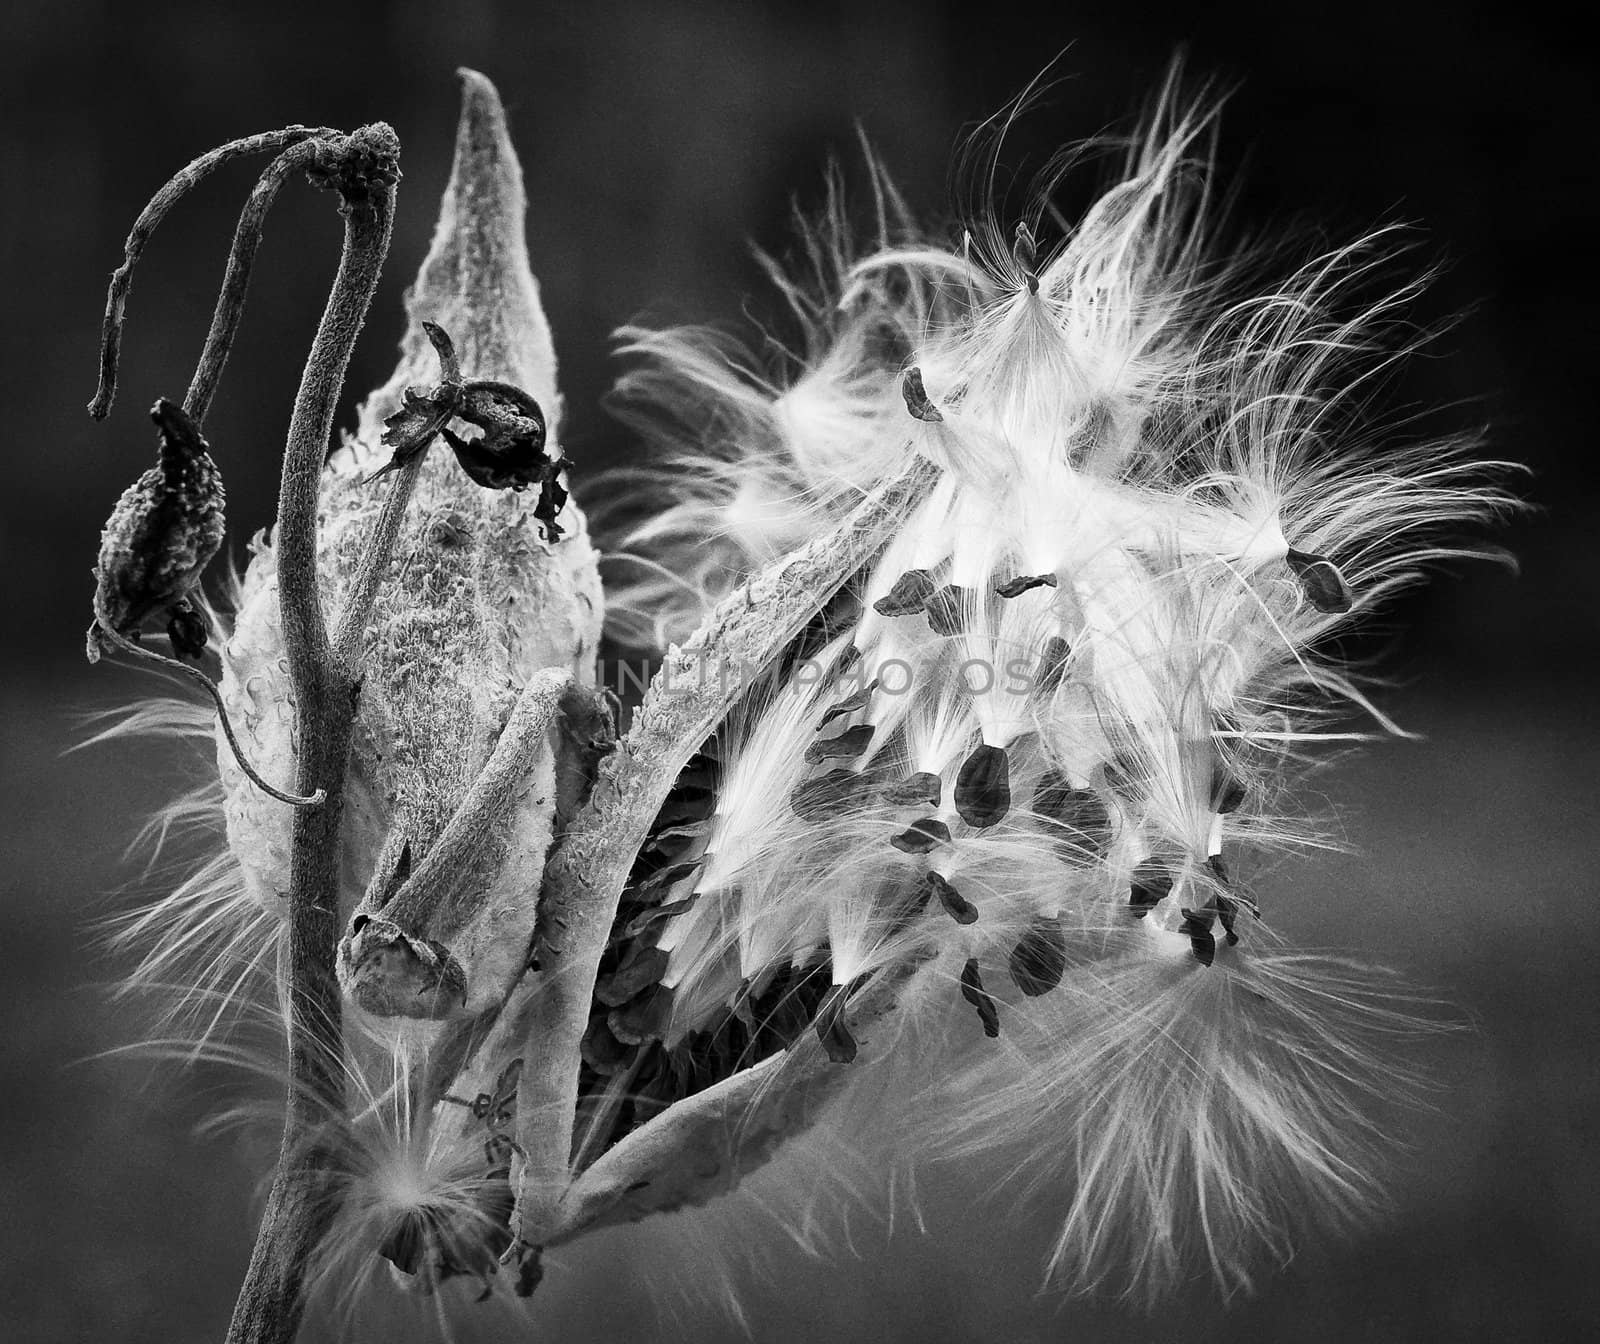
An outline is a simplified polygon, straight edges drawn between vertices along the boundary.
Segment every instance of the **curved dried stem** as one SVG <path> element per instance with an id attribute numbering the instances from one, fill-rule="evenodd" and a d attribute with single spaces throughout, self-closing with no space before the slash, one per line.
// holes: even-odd
<path id="1" fill-rule="evenodd" d="M 133 273 L 146 243 L 169 209 L 210 174 L 231 160 L 264 151 L 279 150 L 311 138 L 338 135 L 335 130 L 296 125 L 230 142 L 195 159 L 171 179 L 155 194 L 137 219 L 125 243 L 124 260 L 111 279 L 102 327 L 100 372 L 96 394 L 88 405 L 89 414 L 97 420 L 104 419 L 114 401 L 126 300 L 131 287 Z"/>
<path id="2" fill-rule="evenodd" d="M 255 256 L 262 238 L 265 218 L 282 186 L 292 173 L 307 166 L 317 152 L 314 141 L 307 140 L 291 146 L 269 165 L 258 180 L 240 215 L 204 348 L 185 397 L 184 408 L 198 423 L 204 420 L 234 341 L 243 312 Z"/>
<path id="3" fill-rule="evenodd" d="M 236 737 L 232 724 L 219 690 L 209 677 L 198 669 L 144 647 L 128 639 L 117 630 L 105 609 L 102 597 L 98 592 L 95 597 L 96 622 L 103 636 L 122 652 L 150 661 L 178 673 L 203 688 L 213 702 L 226 740 L 239 767 L 250 781 L 271 797 L 294 807 L 311 808 L 320 806 L 326 800 L 326 791 L 321 788 L 306 796 L 280 790 L 263 779 L 249 761 Z"/>

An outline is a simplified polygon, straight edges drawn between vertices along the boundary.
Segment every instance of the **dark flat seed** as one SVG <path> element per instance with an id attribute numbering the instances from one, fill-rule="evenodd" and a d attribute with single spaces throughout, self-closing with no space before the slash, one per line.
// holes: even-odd
<path id="1" fill-rule="evenodd" d="M 670 865 L 657 871 L 631 889 L 631 894 L 634 899 L 646 897 L 690 876 L 708 862 L 713 856 L 709 853 L 704 853 L 693 860 Z"/>
<path id="2" fill-rule="evenodd" d="M 921 806 L 938 807 L 941 797 L 941 781 L 939 776 L 930 772 L 916 772 L 899 782 L 884 789 L 880 796 L 887 803 L 897 806 Z"/>
<path id="3" fill-rule="evenodd" d="M 1208 967 L 1213 964 L 1216 947 L 1212 927 L 1215 917 L 1207 912 L 1199 912 L 1183 909 L 1184 924 L 1181 931 L 1190 938 L 1192 953 L 1201 964 Z"/>
<path id="4" fill-rule="evenodd" d="M 1352 607 L 1352 596 L 1341 572 L 1332 562 L 1320 556 L 1291 549 L 1286 554 L 1287 563 L 1298 579 L 1305 597 L 1318 611 L 1328 614 L 1344 613 Z"/>
<path id="5" fill-rule="evenodd" d="M 1215 907 L 1229 946 L 1237 945 L 1240 940 L 1235 927 L 1240 902 L 1232 896 L 1230 878 L 1221 856 L 1212 856 L 1206 864 L 1223 889 L 1215 898 Z"/>
<path id="6" fill-rule="evenodd" d="M 1014 598 L 1031 589 L 1043 586 L 1056 587 L 1058 582 L 1055 573 L 1048 573 L 1040 575 L 1020 576 L 996 584 L 994 590 L 1000 597 L 1007 599 Z"/>
<path id="7" fill-rule="evenodd" d="M 1093 790 L 1074 788 L 1063 773 L 1048 767 L 1042 774 L 1033 794 L 1032 812 L 1069 832 L 1060 838 L 1077 848 L 1098 856 L 1103 854 L 1110 837 L 1110 816 L 1105 804 Z"/>
<path id="8" fill-rule="evenodd" d="M 1175 878 L 1170 868 L 1162 861 L 1152 858 L 1141 862 L 1132 873 L 1129 906 L 1136 918 L 1142 918 L 1170 893 Z"/>
<path id="9" fill-rule="evenodd" d="M 1058 987 L 1063 977 L 1067 962 L 1067 940 L 1058 919 L 1040 917 L 1024 934 L 1012 950 L 1009 960 L 1010 975 L 1021 991 L 1030 998 L 1040 996 Z"/>
<path id="10" fill-rule="evenodd" d="M 831 1062 L 849 1064 L 856 1058 L 858 1047 L 844 1020 L 843 1009 L 849 986 L 836 985 L 829 989 L 821 1001 L 814 1021 L 817 1034 Z"/>
<path id="11" fill-rule="evenodd" d="M 986 1037 L 997 1038 L 999 1034 L 999 1023 L 997 1007 L 993 999 L 984 988 L 976 958 L 969 958 L 965 963 L 960 979 L 962 996 L 977 1009 Z"/>
<path id="12" fill-rule="evenodd" d="M 1035 685 L 1041 694 L 1054 694 L 1065 681 L 1067 666 L 1072 651 L 1070 643 L 1063 638 L 1052 636 L 1047 640 L 1041 653 Z"/>
<path id="13" fill-rule="evenodd" d="M 627 1045 L 637 1045 L 663 1038 L 670 1023 L 673 1003 L 673 990 L 658 985 L 621 1008 L 613 1010 L 607 1017 L 607 1025 L 618 1041 Z"/>
<path id="14" fill-rule="evenodd" d="M 1240 940 L 1235 927 L 1238 907 L 1236 902 L 1227 896 L 1218 895 L 1215 902 L 1219 920 L 1223 928 L 1228 946 L 1236 946 Z"/>
<path id="15" fill-rule="evenodd" d="M 923 877 L 923 884 L 929 894 L 937 898 L 946 912 L 959 924 L 968 925 L 978 921 L 979 910 L 968 901 L 939 873 L 930 871 Z"/>
<path id="16" fill-rule="evenodd" d="M 952 584 L 941 587 L 927 598 L 924 609 L 930 628 L 939 635 L 949 637 L 960 635 L 965 628 L 964 619 L 968 589 Z"/>
<path id="17" fill-rule="evenodd" d="M 891 838 L 890 843 L 894 848 L 902 852 L 915 855 L 926 854 L 939 844 L 950 842 L 950 833 L 945 823 L 935 818 L 926 818 L 916 822 L 899 834 Z"/>
<path id="18" fill-rule="evenodd" d="M 840 767 L 821 777 L 799 783 L 790 793 L 790 806 L 796 815 L 805 821 L 824 821 L 856 810 L 870 802 L 871 782 L 864 774 Z"/>
<path id="19" fill-rule="evenodd" d="M 816 763 L 826 759 L 853 758 L 862 754 L 870 743 L 874 734 L 874 728 L 870 725 L 855 725 L 835 737 L 813 741 L 806 749 L 804 759 L 809 763 Z"/>
<path id="20" fill-rule="evenodd" d="M 930 573 L 922 568 L 905 571 L 895 582 L 887 595 L 874 602 L 873 607 L 878 614 L 888 617 L 912 615 L 923 610 L 928 600 L 935 593 L 936 586 Z"/>
<path id="21" fill-rule="evenodd" d="M 819 728 L 826 726 L 834 719 L 841 716 L 854 713 L 866 707 L 878 683 L 874 681 L 850 695 L 836 702 L 825 711 L 818 725 Z"/>
<path id="22" fill-rule="evenodd" d="M 668 953 L 660 949 L 635 943 L 614 973 L 596 982 L 593 998 L 608 1007 L 618 1007 L 632 999 L 649 987 L 658 984 L 668 965 Z"/>
<path id="23" fill-rule="evenodd" d="M 1219 765 L 1213 774 L 1211 806 L 1213 811 L 1219 814 L 1228 814 L 1236 811 L 1243 802 L 1246 795 L 1244 785 Z"/>
<path id="24" fill-rule="evenodd" d="M 631 918 L 623 928 L 622 937 L 629 939 L 636 938 L 655 925 L 663 923 L 691 909 L 700 896 L 697 891 L 684 898 L 651 907 Z"/>
<path id="25" fill-rule="evenodd" d="M 848 671 L 857 665 L 862 657 L 862 651 L 853 643 L 846 646 L 837 658 L 833 670 L 836 676 Z"/>
<path id="26" fill-rule="evenodd" d="M 908 411 L 913 417 L 926 422 L 941 422 L 944 417 L 937 407 L 933 405 L 925 388 L 920 368 L 914 365 L 906 370 L 901 383 L 901 390 Z"/>
<path id="27" fill-rule="evenodd" d="M 1004 818 L 1010 810 L 1011 802 L 1008 759 L 1003 748 L 980 743 L 962 764 L 954 786 L 954 803 L 958 813 L 967 824 L 980 828 L 992 826 Z"/>
<path id="28" fill-rule="evenodd" d="M 619 1042 L 610 1029 L 606 1014 L 598 1013 L 590 1018 L 589 1024 L 580 1043 L 580 1052 L 583 1062 L 600 1075 L 610 1077 L 625 1067 L 632 1057 L 633 1051 Z"/>

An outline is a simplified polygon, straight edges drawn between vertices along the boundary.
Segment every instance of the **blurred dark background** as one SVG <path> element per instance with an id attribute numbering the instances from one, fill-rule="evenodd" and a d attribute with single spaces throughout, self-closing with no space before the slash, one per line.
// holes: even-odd
<path id="1" fill-rule="evenodd" d="M 1331 244 L 1381 222 L 1414 221 L 1418 263 L 1441 271 L 1411 314 L 1422 327 L 1456 323 L 1387 390 L 1386 410 L 1447 431 L 1487 426 L 1490 452 L 1528 464 L 1531 513 L 1503 533 L 1522 570 L 1461 565 L 1395 612 L 1381 638 L 1396 685 L 1382 704 L 1428 740 L 1382 746 L 1319 779 L 1359 854 L 1282 873 L 1284 922 L 1309 942 L 1378 952 L 1462 1006 L 1475 1028 L 1434 1049 L 1439 1109 L 1406 1123 L 1393 1217 L 1354 1241 L 1314 1244 L 1251 1298 L 1222 1303 L 1202 1284 L 1157 1309 L 1035 1295 L 1038 1221 L 980 1196 L 984 1173 L 947 1173 L 929 1189 L 929 1234 L 866 1227 L 828 1264 L 783 1257 L 751 1293 L 750 1337 L 763 1340 L 1546 1340 L 1591 1338 L 1600 1322 L 1600 1135 L 1593 808 L 1600 771 L 1590 685 L 1598 641 L 1592 424 L 1597 210 L 1593 49 L 1538 5 L 1073 4 L 1042 13 L 1014 4 L 435 3 L 225 5 L 11 0 L 0 50 L 4 385 L 11 422 L 0 543 L 11 628 L 0 664 L 0 770 L 7 807 L 0 878 L 0 1337 L 17 1341 L 218 1339 L 253 1235 L 252 1184 L 271 1159 L 271 1133 L 196 1137 L 197 1122 L 233 1095 L 222 1075 L 169 1073 L 127 1058 L 89 1059 L 140 1031 L 98 988 L 115 970 L 92 950 L 86 926 L 138 893 L 137 870 L 121 858 L 141 816 L 178 778 L 166 756 L 103 750 L 63 757 L 85 713 L 143 689 L 136 674 L 82 661 L 92 565 L 104 514 L 152 452 L 145 406 L 186 386 L 252 167 L 233 167 L 176 209 L 146 254 L 130 302 L 121 399 L 106 426 L 87 420 L 104 286 L 128 226 L 164 176 L 215 142 L 283 124 L 391 121 L 405 145 L 399 221 L 388 276 L 350 377 L 353 399 L 386 377 L 401 328 L 400 294 L 424 253 L 452 147 L 458 64 L 479 68 L 500 84 L 528 177 L 530 245 L 562 363 L 569 451 L 586 467 L 628 460 L 633 445 L 599 405 L 615 371 L 607 333 L 629 319 L 739 322 L 773 310 L 746 244 L 783 250 L 791 198 L 817 203 L 830 154 L 854 166 L 857 121 L 922 214 L 947 218 L 953 197 L 947 164 L 961 136 L 1057 57 L 1060 80 L 1006 143 L 1005 162 L 1025 175 L 1063 141 L 1126 123 L 1185 45 L 1191 73 L 1231 90 L 1219 152 L 1239 233 L 1313 224 Z M 336 258 L 337 222 L 322 195 L 290 187 L 269 224 L 243 333 L 206 426 L 228 479 L 233 549 L 268 518 L 290 400 Z M 617 1236 L 556 1264 L 536 1327 L 494 1339 L 742 1338 L 717 1312 L 686 1305 L 657 1318 L 648 1303 L 685 1264 L 666 1224 Z M 491 1337 L 486 1317 L 467 1314 L 455 1338 Z M 400 1326 L 368 1322 L 358 1337 L 400 1338 Z"/>

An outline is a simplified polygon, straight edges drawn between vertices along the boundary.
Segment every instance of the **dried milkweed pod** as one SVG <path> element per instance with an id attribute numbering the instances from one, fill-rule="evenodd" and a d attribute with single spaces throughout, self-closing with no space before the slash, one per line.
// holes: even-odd
<path id="1" fill-rule="evenodd" d="M 234 1339 L 287 1338 L 299 1316 L 305 1267 L 360 1264 L 427 1294 L 454 1278 L 537 1302 L 545 1255 L 604 1227 L 714 1203 L 803 1135 L 825 1149 L 873 1099 L 918 1121 L 886 1127 L 890 1159 L 1003 1153 L 1060 1190 L 1059 1234 L 1040 1256 L 1051 1272 L 1161 1286 L 1197 1257 L 1234 1284 L 1304 1207 L 1354 1208 L 1376 1169 L 1362 1106 L 1393 1074 L 1369 1046 L 1410 1029 L 1402 999 L 1364 971 L 1278 947 L 1235 857 L 1297 837 L 1278 807 L 1294 755 L 1326 730 L 1298 707 L 1319 694 L 1362 701 L 1325 638 L 1440 549 L 1419 528 L 1492 514 L 1505 500 L 1456 449 L 1415 449 L 1386 462 L 1327 446 L 1317 400 L 1358 322 L 1338 315 L 1346 255 L 1325 258 L 1255 298 L 1196 250 L 1201 113 L 1163 101 L 1119 179 L 1076 227 L 1042 204 L 1020 225 L 980 220 L 957 248 L 917 234 L 881 180 L 880 235 L 862 256 L 831 232 L 811 240 L 824 265 L 807 360 L 787 384 L 758 379 L 689 333 L 631 335 L 655 367 L 621 389 L 661 401 L 671 423 L 734 427 L 730 440 L 699 443 L 630 544 L 650 577 L 613 595 L 664 635 L 660 670 L 626 723 L 595 683 L 603 600 L 587 524 L 569 489 L 555 354 L 522 238 L 522 179 L 493 86 L 467 71 L 452 179 L 409 306 L 400 364 L 330 462 L 322 459 L 334 398 L 386 244 L 397 149 L 387 128 L 309 134 L 281 152 L 341 195 L 347 250 L 292 422 L 277 529 L 257 540 L 222 654 L 221 700 L 251 756 L 327 793 L 323 807 L 287 813 L 219 752 L 228 836 L 254 956 L 283 944 L 291 1085 L 283 1165 L 237 1314 Z M 203 916 L 175 899 L 164 946 L 182 947 Z"/>

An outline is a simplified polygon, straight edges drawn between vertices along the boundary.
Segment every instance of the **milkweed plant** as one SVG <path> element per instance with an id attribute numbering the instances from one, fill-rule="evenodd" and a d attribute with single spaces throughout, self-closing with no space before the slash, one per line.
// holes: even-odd
<path id="1" fill-rule="evenodd" d="M 1481 552 L 1469 535 L 1512 504 L 1471 440 L 1385 446 L 1362 415 L 1408 341 L 1385 233 L 1286 267 L 1279 247 L 1223 254 L 1207 232 L 1212 103 L 1166 89 L 1081 219 L 1056 205 L 1083 152 L 1060 155 L 1017 218 L 987 203 L 951 234 L 921 232 L 869 153 L 872 227 L 856 238 L 839 188 L 802 228 L 799 269 L 768 268 L 805 335 L 774 367 L 706 331 L 626 329 L 618 405 L 655 445 L 644 467 L 569 481 L 555 351 L 524 244 L 522 179 L 494 87 L 467 71 L 455 162 L 395 370 L 329 456 L 335 405 L 389 245 L 400 150 L 391 128 L 290 128 L 222 146 L 169 181 L 136 223 L 108 299 L 96 417 L 110 410 L 132 268 L 160 216 L 213 169 L 244 154 L 275 154 L 245 205 L 200 363 L 183 402 L 155 402 L 160 460 L 119 501 L 102 538 L 88 653 L 157 661 L 205 694 L 148 700 L 115 729 L 214 743 L 215 767 L 151 822 L 157 832 L 192 824 L 224 842 L 171 893 L 124 921 L 134 988 L 163 996 L 163 1035 L 221 1053 L 240 1020 L 265 1013 L 281 1027 L 287 1100 L 279 1161 L 228 1339 L 291 1340 L 310 1297 L 335 1285 L 537 1300 L 544 1256 L 599 1229 L 734 1198 L 741 1180 L 797 1142 L 841 1172 L 869 1130 L 880 1188 L 928 1162 L 982 1156 L 1056 1214 L 1037 1261 L 1049 1283 L 1152 1294 L 1204 1270 L 1230 1291 L 1287 1254 L 1307 1221 L 1346 1222 L 1376 1200 L 1390 1103 L 1415 1092 L 1426 1011 L 1388 972 L 1284 945 L 1267 857 L 1329 843 L 1294 784 L 1335 743 L 1398 730 L 1369 699 L 1336 641 L 1437 560 Z M 224 487 L 203 424 L 238 325 L 266 210 L 296 176 L 336 194 L 345 248 L 292 411 L 276 518 L 218 601 L 200 582 L 224 538 Z M 654 676 L 616 685 L 598 658 L 603 630 L 650 653 Z M 827 1219 L 813 1204 L 856 1176 L 787 1192 L 797 1218 Z"/>

